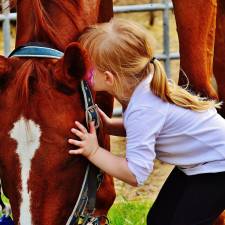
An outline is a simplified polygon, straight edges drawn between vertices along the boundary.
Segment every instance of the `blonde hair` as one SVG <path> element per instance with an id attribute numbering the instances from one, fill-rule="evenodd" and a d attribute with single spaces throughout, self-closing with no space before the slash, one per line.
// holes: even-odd
<path id="1" fill-rule="evenodd" d="M 125 85 L 132 90 L 146 77 L 154 70 L 152 81 L 150 83 L 150 88 L 152 92 L 163 100 L 184 108 L 200 111 L 208 109 L 212 107 L 219 107 L 220 104 L 218 104 L 213 100 L 207 100 L 196 95 L 191 94 L 187 90 L 168 80 L 163 67 L 157 59 L 151 60 L 153 58 L 152 39 L 148 32 L 139 25 L 128 20 L 114 18 L 108 23 L 104 23 L 91 26 L 81 35 L 80 40 L 81 45 L 88 51 L 94 63 L 95 68 L 101 72 L 110 71 L 114 76 L 116 81 L 114 88 L 120 99 L 125 101 L 130 99 L 126 98 L 124 85 Z"/>

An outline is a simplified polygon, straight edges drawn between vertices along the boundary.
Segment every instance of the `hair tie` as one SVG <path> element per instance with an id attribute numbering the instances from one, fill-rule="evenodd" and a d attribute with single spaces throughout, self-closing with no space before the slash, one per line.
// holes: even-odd
<path id="1" fill-rule="evenodd" d="M 154 63 L 154 59 L 155 61 L 156 59 L 154 56 L 150 61 L 150 63 Z"/>

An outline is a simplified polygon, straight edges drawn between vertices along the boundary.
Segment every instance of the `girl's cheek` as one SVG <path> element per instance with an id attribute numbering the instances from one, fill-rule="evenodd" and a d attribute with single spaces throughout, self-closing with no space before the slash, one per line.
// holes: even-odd
<path id="1" fill-rule="evenodd" d="M 92 84 L 92 89 L 93 87 L 94 91 L 98 91 L 96 90 L 97 86 L 96 88 L 96 83 L 94 77 L 93 77 L 91 82 Z"/>

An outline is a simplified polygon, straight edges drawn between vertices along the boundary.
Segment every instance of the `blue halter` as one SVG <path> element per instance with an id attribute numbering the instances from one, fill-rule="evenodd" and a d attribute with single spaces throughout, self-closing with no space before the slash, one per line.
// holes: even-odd
<path id="1" fill-rule="evenodd" d="M 25 57 L 44 58 L 54 58 L 58 59 L 62 57 L 64 55 L 63 52 L 59 51 L 58 50 L 47 47 L 37 46 L 31 45 L 27 45 L 29 46 L 23 46 L 19 47 L 12 51 L 8 57 Z"/>

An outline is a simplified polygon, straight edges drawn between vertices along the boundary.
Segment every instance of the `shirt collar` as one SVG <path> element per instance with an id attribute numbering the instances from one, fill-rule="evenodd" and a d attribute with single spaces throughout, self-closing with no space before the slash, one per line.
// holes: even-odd
<path id="1" fill-rule="evenodd" d="M 128 104 L 126 108 L 123 113 L 123 115 L 125 114 L 131 102 L 134 97 L 135 96 L 140 93 L 142 93 L 143 90 L 147 90 L 145 89 L 148 88 L 150 92 L 150 84 L 152 80 L 153 76 L 153 73 L 151 73 L 147 75 L 147 77 L 142 80 L 135 88 L 132 94 Z"/>
<path id="2" fill-rule="evenodd" d="M 132 94 L 131 99 L 133 95 L 134 95 L 142 89 L 146 87 L 150 87 L 149 86 L 153 77 L 153 73 L 149 73 L 151 74 L 148 74 L 146 78 L 145 78 L 138 84 L 134 90 L 134 92 Z"/>

